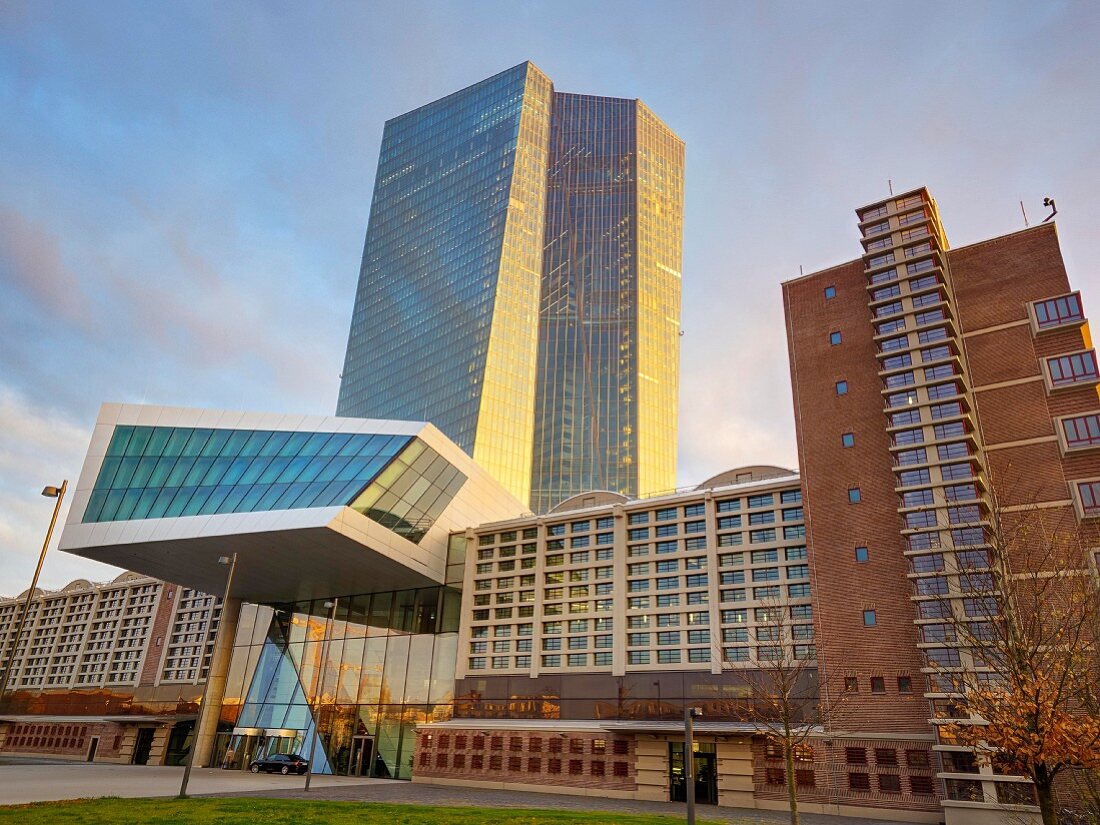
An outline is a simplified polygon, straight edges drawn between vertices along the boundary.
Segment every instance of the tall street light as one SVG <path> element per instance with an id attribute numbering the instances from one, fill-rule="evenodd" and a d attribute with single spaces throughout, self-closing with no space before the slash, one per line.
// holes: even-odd
<path id="1" fill-rule="evenodd" d="M 203 688 L 188 757 L 183 776 L 179 797 L 186 798 L 186 793 L 198 743 L 198 738 L 203 718 L 207 708 L 206 695 L 210 679 L 209 671 L 203 683 Z M 231 587 L 237 561 L 237 553 L 233 552 L 232 556 L 221 556 L 218 560 L 218 564 L 229 565 L 222 607 L 223 614 L 230 597 Z M 218 646 L 218 641 L 222 633 L 225 622 L 220 619 L 214 642 L 214 651 Z M 199 672 L 201 676 L 202 659 L 205 654 L 204 649 L 199 656 Z"/>
<path id="2" fill-rule="evenodd" d="M 304 790 L 310 790 L 315 750 L 319 735 L 320 713 L 320 707 L 323 697 L 323 689 L 325 681 L 325 674 L 329 636 L 335 613 L 337 602 L 333 600 L 324 602 L 324 606 L 330 610 L 326 621 L 322 644 L 320 667 L 320 676 L 316 708 L 313 715 L 313 731 L 310 741 Z"/>
<path id="3" fill-rule="evenodd" d="M 60 487 L 48 486 L 43 489 L 41 495 L 57 499 L 38 561 L 23 607 L 20 619 L 12 642 L 7 664 L 5 668 L 3 678 L 0 682 L 0 707 L 2 707 L 11 672 L 14 666 L 20 639 L 29 611 L 58 515 L 67 487 L 67 478 Z"/>

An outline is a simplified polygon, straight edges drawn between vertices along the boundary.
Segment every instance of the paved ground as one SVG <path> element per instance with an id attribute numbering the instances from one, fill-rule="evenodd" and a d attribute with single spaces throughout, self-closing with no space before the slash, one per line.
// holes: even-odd
<path id="1" fill-rule="evenodd" d="M 685 805 L 678 803 L 660 803 L 567 795 L 436 786 L 402 781 L 320 776 L 313 779 L 313 789 L 308 793 L 301 789 L 305 778 L 212 769 L 193 770 L 188 793 L 194 796 L 251 796 L 271 798 L 422 804 L 462 807 L 534 808 L 564 810 L 659 814 L 684 817 Z M 123 797 L 171 797 L 178 794 L 183 768 L 155 767 L 53 761 L 44 759 L 0 757 L 0 805 L 108 796 Z M 747 825 L 773 825 L 790 821 L 787 813 L 698 806 L 699 820 Z M 893 820 L 802 814 L 803 825 L 898 825 Z"/>
<path id="2" fill-rule="evenodd" d="M 392 780 L 359 780 L 355 784 L 321 789 L 307 793 L 297 790 L 246 791 L 218 796 L 259 796 L 288 799 L 311 799 L 418 804 L 460 807 L 535 808 L 541 809 L 621 812 L 686 817 L 685 805 L 678 803 L 661 803 L 603 798 L 598 796 L 580 796 L 439 786 Z M 789 813 L 725 808 L 707 805 L 696 807 L 699 820 L 738 825 L 772 825 L 789 822 Z M 895 820 L 802 814 L 802 825 L 899 825 Z"/>
<path id="3" fill-rule="evenodd" d="M 108 796 L 121 797 L 151 797 L 174 796 L 178 794 L 184 768 L 139 766 L 6 758 L 0 762 L 0 805 Z M 261 794 L 302 787 L 305 777 L 270 774 L 257 774 L 217 769 L 194 769 L 189 784 L 189 795 L 200 795 L 232 793 Z M 324 776 L 312 778 L 313 787 L 326 791 L 363 783 L 360 779 Z"/>

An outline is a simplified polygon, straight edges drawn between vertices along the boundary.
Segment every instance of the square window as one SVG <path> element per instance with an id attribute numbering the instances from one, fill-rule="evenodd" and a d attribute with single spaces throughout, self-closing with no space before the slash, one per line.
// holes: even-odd
<path id="1" fill-rule="evenodd" d="M 898 676 L 897 681 L 898 693 L 907 694 L 912 692 L 912 680 L 910 676 Z"/>
<path id="2" fill-rule="evenodd" d="M 871 688 L 871 692 L 874 694 L 885 694 L 885 682 L 884 677 L 878 676 L 873 676 L 870 678 Z"/>
<path id="3" fill-rule="evenodd" d="M 842 339 L 841 331 L 832 331 L 829 338 L 831 346 L 835 346 L 840 344 Z"/>
<path id="4" fill-rule="evenodd" d="M 855 547 L 855 559 L 857 563 L 867 563 L 869 560 L 869 552 L 867 547 Z"/>
<path id="5" fill-rule="evenodd" d="M 842 434 L 841 440 L 843 448 L 849 448 L 854 446 L 854 434 L 850 432 Z"/>
<path id="6" fill-rule="evenodd" d="M 901 789 L 900 777 L 895 774 L 878 774 L 879 791 L 891 793 L 900 793 Z"/>
<path id="7" fill-rule="evenodd" d="M 864 626 L 869 627 L 876 626 L 877 622 L 876 610 L 863 610 L 863 620 Z"/>
<path id="8" fill-rule="evenodd" d="M 846 380 L 836 381 L 835 387 L 836 395 L 840 396 L 842 395 L 846 395 L 848 391 L 848 384 Z"/>
<path id="9" fill-rule="evenodd" d="M 861 491 L 859 487 L 848 488 L 848 497 L 849 503 L 857 503 L 861 501 Z"/>
<path id="10" fill-rule="evenodd" d="M 851 693 L 858 693 L 858 677 L 845 677 L 844 681 L 845 691 Z"/>
<path id="11" fill-rule="evenodd" d="M 824 296 L 826 300 L 832 299 L 836 297 L 836 287 L 832 285 L 824 287 Z"/>

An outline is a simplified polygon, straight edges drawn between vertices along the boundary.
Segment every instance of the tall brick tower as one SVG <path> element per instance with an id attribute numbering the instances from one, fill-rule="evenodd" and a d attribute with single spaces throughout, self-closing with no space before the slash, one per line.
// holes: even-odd
<path id="1" fill-rule="evenodd" d="M 1092 531 L 1100 509 L 1100 410 L 1097 367 L 1078 293 L 1071 291 L 1053 223 L 950 250 L 934 199 L 924 187 L 857 209 L 863 254 L 861 258 L 783 284 L 810 561 L 816 596 L 816 637 L 823 691 L 853 696 L 835 723 L 855 737 L 934 740 L 947 823 L 1001 822 L 998 805 L 1031 802 L 1031 786 L 976 764 L 970 753 L 940 737 L 937 723 L 953 716 L 959 674 L 987 672 L 982 660 L 954 638 L 953 623 L 983 621 L 982 595 L 990 592 L 992 501 L 1003 514 L 1038 509 L 1066 529 Z M 897 772 L 893 767 L 872 764 L 853 773 Z"/>

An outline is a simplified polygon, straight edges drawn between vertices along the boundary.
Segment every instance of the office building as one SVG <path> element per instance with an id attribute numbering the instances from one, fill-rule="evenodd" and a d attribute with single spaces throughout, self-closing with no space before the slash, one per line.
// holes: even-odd
<path id="1" fill-rule="evenodd" d="M 688 491 L 641 500 L 603 493 L 576 496 L 546 515 L 483 525 L 455 536 L 467 558 L 453 719 L 418 727 L 415 782 L 535 789 L 660 801 L 684 801 L 683 716 L 686 706 L 703 711 L 696 723 L 695 792 L 699 804 L 779 809 L 786 805 L 785 769 L 781 748 L 762 721 L 774 721 L 768 669 L 775 660 L 802 666 L 798 724 L 812 725 L 812 736 L 797 749 L 798 786 L 803 810 L 875 815 L 876 801 L 855 799 L 837 784 L 835 768 L 846 749 L 894 755 L 895 765 L 924 764 L 894 801 L 930 819 L 938 809 L 930 767 L 930 742 L 912 743 L 890 737 L 833 739 L 813 716 L 801 716 L 818 697 L 816 602 L 808 563 L 800 478 L 788 469 L 757 466 L 726 472 Z"/>
<path id="2" fill-rule="evenodd" d="M 59 544 L 61 550 L 153 575 L 205 593 L 225 592 L 231 551 L 235 556 L 231 592 L 218 617 L 223 629 L 208 654 L 207 710 L 194 737 L 197 763 L 244 767 L 256 755 L 305 749 L 318 720 L 323 743 L 314 764 L 318 772 L 348 771 L 349 760 L 377 775 L 408 777 L 414 724 L 450 713 L 463 560 L 449 553 L 450 534 L 471 524 L 518 515 L 524 507 L 430 424 L 129 405 L 105 404 L 101 410 Z"/>
<path id="3" fill-rule="evenodd" d="M 337 407 L 338 415 L 432 422 L 519 499 L 541 513 L 574 493 L 601 488 L 628 495 L 670 489 L 675 486 L 684 144 L 640 101 L 555 92 L 551 81 L 528 61 L 486 80 L 386 122 Z"/>
<path id="4" fill-rule="evenodd" d="M 995 516 L 1015 523 L 1038 511 L 1053 530 L 1095 538 L 1100 486 L 1098 372 L 1079 296 L 1069 285 L 1053 222 L 955 249 L 949 248 L 935 202 L 923 187 L 858 209 L 862 257 L 783 284 L 811 569 L 814 573 L 818 662 L 833 681 L 822 688 L 857 696 L 841 721 L 844 728 L 868 736 L 890 736 L 934 745 L 947 823 L 1001 823 L 1007 805 L 1034 812 L 1031 783 L 995 772 L 940 734 L 938 725 L 953 718 L 961 673 L 993 678 L 992 668 L 955 636 L 955 622 L 971 627 L 990 618 Z M 867 784 L 862 775 L 850 790 L 883 795 L 889 788 Z M 1081 569 L 1085 560 L 1066 557 L 1057 566 Z"/>
<path id="5" fill-rule="evenodd" d="M 77 579 L 56 592 L 36 591 L 30 603 L 27 620 L 16 647 L 15 636 L 27 594 L 0 601 L 0 663 L 11 663 L 12 671 L 0 724 L 0 754 L 145 764 L 179 764 L 188 745 L 201 688 L 207 673 L 220 614 L 220 599 L 128 571 L 104 585 Z"/>

